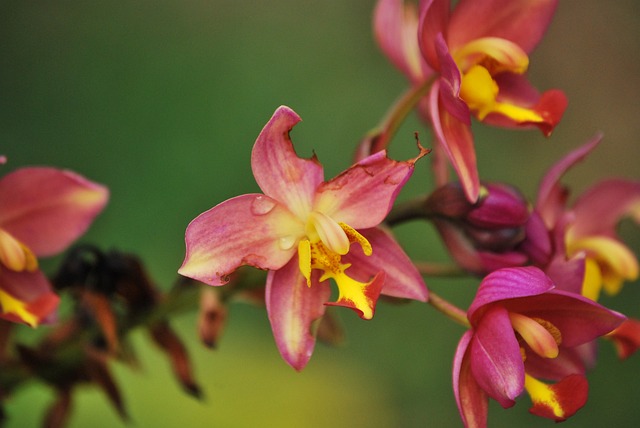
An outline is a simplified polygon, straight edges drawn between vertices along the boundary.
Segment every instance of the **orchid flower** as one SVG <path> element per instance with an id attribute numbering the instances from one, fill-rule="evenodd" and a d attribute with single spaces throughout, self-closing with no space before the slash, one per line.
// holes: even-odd
<path id="1" fill-rule="evenodd" d="M 584 273 L 571 290 L 597 301 L 602 289 L 612 295 L 619 292 L 624 281 L 632 281 L 638 278 L 639 272 L 638 262 L 632 251 L 622 243 L 615 230 L 622 218 L 629 216 L 640 223 L 640 181 L 623 179 L 609 179 L 595 184 L 578 197 L 570 207 L 567 203 L 569 190 L 560 184 L 561 177 L 574 165 L 583 159 L 597 147 L 602 137 L 598 135 L 584 145 L 573 151 L 552 166 L 541 183 L 536 202 L 535 209 L 547 228 L 555 238 L 556 247 L 551 257 L 558 258 L 556 264 L 573 262 L 582 265 L 581 269 Z"/>
<path id="2" fill-rule="evenodd" d="M 576 294 L 558 290 L 547 276 L 537 267 L 521 267 L 497 270 L 484 278 L 467 313 L 471 329 L 464 334 L 457 348 L 454 360 L 453 386 L 460 413 L 466 427 L 486 427 L 489 397 L 494 398 L 503 408 L 512 407 L 516 398 L 526 389 L 533 401 L 532 413 L 559 421 L 567 418 L 585 404 L 588 385 L 583 375 L 584 369 L 575 358 L 575 347 L 610 332 L 623 322 L 624 316 L 609 310 L 590 300 Z M 551 385 L 539 380 L 540 376 L 558 382 Z"/>
<path id="3" fill-rule="evenodd" d="M 331 180 L 323 182 L 323 168 L 316 158 L 304 159 L 296 155 L 288 133 L 301 120 L 296 113 L 283 105 L 277 110 L 261 132 L 253 148 L 251 162 L 254 177 L 264 194 L 246 194 L 227 200 L 200 215 L 189 224 L 186 233 L 186 256 L 179 273 L 210 285 L 224 285 L 228 280 L 228 275 L 241 265 L 249 265 L 268 271 L 265 294 L 266 307 L 278 348 L 284 359 L 297 370 L 301 370 L 310 358 L 315 342 L 313 325 L 324 313 L 324 305 L 343 306 L 354 309 L 362 319 L 372 319 L 379 294 L 426 301 L 427 291 L 421 276 L 391 235 L 379 226 L 388 213 L 398 193 L 413 172 L 415 162 L 427 152 L 423 147 L 415 159 L 404 162 L 389 160 L 384 150 L 365 158 Z M 337 285 L 339 293 L 337 301 L 329 302 L 331 292 L 326 280 L 332 278 Z"/>
<path id="4" fill-rule="evenodd" d="M 428 65 L 439 73 L 439 78 L 432 87 L 429 96 L 429 111 L 434 132 L 459 176 L 468 199 L 473 203 L 478 199 L 480 187 L 470 119 L 471 114 L 484 123 L 505 127 L 537 127 L 548 137 L 562 116 L 567 104 L 564 94 L 556 89 L 541 94 L 529 84 L 525 76 L 529 63 L 528 55 L 538 43 L 547 29 L 557 5 L 557 0 L 460 0 L 452 11 L 449 0 L 425 0 L 420 3 L 418 38 L 421 51 Z"/>
<path id="5" fill-rule="evenodd" d="M 62 251 L 85 232 L 95 217 L 104 207 L 108 199 L 108 190 L 103 186 L 92 182 L 72 172 L 43 167 L 31 167 L 20 169 L 4 176 L 0 181 L 0 318 L 36 326 L 53 313 L 57 306 L 59 299 L 52 291 L 50 283 L 38 267 L 37 257 L 54 255 Z"/>

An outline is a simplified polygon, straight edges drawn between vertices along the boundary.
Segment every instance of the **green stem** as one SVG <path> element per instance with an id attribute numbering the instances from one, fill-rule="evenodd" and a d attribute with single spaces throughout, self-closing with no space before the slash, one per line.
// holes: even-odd
<path id="1" fill-rule="evenodd" d="M 427 80 L 420 85 L 413 86 L 400 97 L 392 106 L 378 126 L 368 133 L 368 136 L 372 141 L 370 153 L 374 153 L 386 148 L 391 140 L 406 118 L 416 105 L 427 93 L 431 87 L 433 82 L 433 78 Z"/>
<path id="2" fill-rule="evenodd" d="M 385 223 L 389 226 L 394 226 L 407 221 L 417 219 L 426 219 L 427 217 L 424 207 L 428 196 L 420 196 L 420 197 L 399 203 L 394 206 L 385 219 Z"/>
<path id="3" fill-rule="evenodd" d="M 414 264 L 418 270 L 422 275 L 434 277 L 459 277 L 467 275 L 467 272 L 457 265 L 448 263 L 420 262 L 414 262 Z"/>
<path id="4" fill-rule="evenodd" d="M 451 319 L 465 327 L 470 328 L 471 326 L 468 320 L 466 311 L 463 310 L 449 302 L 430 290 L 428 303 L 436 309 Z"/>

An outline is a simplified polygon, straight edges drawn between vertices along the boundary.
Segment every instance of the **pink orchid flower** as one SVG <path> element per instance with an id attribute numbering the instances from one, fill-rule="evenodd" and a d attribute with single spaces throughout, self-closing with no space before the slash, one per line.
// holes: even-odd
<path id="1" fill-rule="evenodd" d="M 55 312 L 59 299 L 53 292 L 50 283 L 38 267 L 37 257 L 54 255 L 62 251 L 85 232 L 95 217 L 104 207 L 108 199 L 108 190 L 103 186 L 92 182 L 72 172 L 43 167 L 30 167 L 17 170 L 0 179 L 0 318 L 36 326 Z"/>
<path id="2" fill-rule="evenodd" d="M 533 401 L 532 413 L 558 421 L 566 419 L 585 404 L 588 387 L 580 361 L 576 361 L 576 347 L 612 331 L 624 321 L 624 316 L 609 310 L 584 297 L 556 289 L 550 279 L 537 267 L 520 267 L 498 270 L 488 275 L 482 282 L 467 314 L 471 327 L 461 338 L 454 359 L 453 386 L 460 413 L 466 427 L 485 427 L 487 421 L 488 397 L 493 398 L 505 408 L 513 406 L 515 399 L 526 389 Z M 558 382 L 551 385 L 538 380 L 541 376 Z"/>
<path id="3" fill-rule="evenodd" d="M 214 286 L 226 284 L 229 274 L 242 265 L 250 265 L 268 271 L 265 298 L 268 315 L 279 351 L 287 363 L 299 371 L 308 363 L 315 343 L 314 324 L 324 313 L 325 305 L 345 306 L 354 310 L 364 319 L 372 319 L 379 294 L 426 301 L 428 293 L 421 276 L 401 248 L 385 230 L 378 227 L 388 213 L 398 193 L 413 172 L 415 161 L 426 153 L 425 149 L 413 160 L 402 162 L 392 161 L 381 151 L 362 160 L 331 180 L 324 182 L 322 166 L 315 157 L 304 159 L 296 155 L 288 133 L 301 120 L 296 113 L 284 105 L 277 110 L 261 132 L 253 148 L 251 161 L 254 177 L 264 194 L 246 194 L 227 200 L 200 215 L 189 224 L 186 233 L 186 257 L 178 273 Z M 328 303 L 331 292 L 327 280 L 331 278 L 337 283 L 339 294 L 337 301 Z"/>
<path id="4" fill-rule="evenodd" d="M 556 89 L 541 94 L 530 85 L 525 75 L 529 61 L 528 55 L 540 41 L 548 26 L 557 6 L 558 0 L 460 0 L 452 11 L 449 0 L 425 0 L 420 3 L 420 11 L 418 35 L 420 49 L 428 65 L 439 73 L 439 78 L 432 87 L 429 96 L 429 111 L 435 135 L 449 158 L 471 203 L 477 200 L 480 188 L 470 118 L 472 114 L 481 122 L 502 127 L 519 128 L 538 127 L 547 137 L 560 120 L 567 104 L 564 94 Z"/>
<path id="5" fill-rule="evenodd" d="M 559 182 L 570 168 L 582 160 L 596 148 L 602 139 L 602 135 L 598 135 L 584 145 L 573 151 L 556 163 L 547 173 L 541 183 L 535 205 L 535 210 L 546 228 L 551 234 L 556 247 L 547 251 L 551 269 L 561 274 L 563 269 L 576 270 L 584 273 L 570 286 L 562 287 L 598 301 L 601 290 L 613 295 L 619 292 L 624 281 L 632 281 L 638 278 L 639 268 L 637 259 L 631 250 L 621 241 L 616 232 L 616 226 L 625 217 L 630 217 L 640 223 L 640 181 L 614 178 L 598 182 L 580 195 L 572 205 L 568 205 L 569 190 Z"/>

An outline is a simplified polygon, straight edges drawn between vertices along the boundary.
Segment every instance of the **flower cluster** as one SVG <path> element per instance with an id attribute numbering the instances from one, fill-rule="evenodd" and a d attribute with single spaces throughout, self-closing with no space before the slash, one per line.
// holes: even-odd
<path id="1" fill-rule="evenodd" d="M 190 395 L 201 397 L 186 348 L 168 321 L 182 303 L 200 298 L 199 337 L 211 348 L 220 340 L 231 299 L 240 297 L 264 306 L 280 356 L 297 372 L 308 365 L 317 341 L 339 342 L 343 335 L 332 314 L 346 308 L 363 320 L 373 319 L 379 300 L 425 302 L 465 328 L 452 358 L 452 390 L 462 422 L 467 427 L 487 427 L 489 398 L 509 409 L 522 394 L 530 396 L 532 414 L 562 422 L 584 407 L 588 397 L 587 373 L 597 362 L 598 337 L 611 341 L 621 359 L 630 357 L 640 346 L 640 322 L 602 304 L 601 295 L 616 296 L 626 282 L 639 279 L 639 260 L 616 230 L 625 217 L 640 222 L 640 181 L 620 178 L 604 179 L 575 196 L 562 182 L 565 174 L 599 147 L 603 138 L 600 134 L 555 162 L 542 176 L 536 197 L 530 198 L 512 184 L 480 179 L 472 123 L 512 129 L 538 129 L 546 138 L 558 126 L 569 103 L 561 90 L 537 91 L 527 78 L 530 56 L 550 25 L 559 0 L 419 0 L 378 0 L 373 17 L 374 34 L 382 50 L 408 80 L 410 87 L 378 125 L 344 155 L 356 161 L 328 181 L 318 157 L 300 158 L 289 135 L 301 119 L 289 106 L 278 107 L 256 138 L 249 163 L 260 193 L 246 193 L 221 202 L 191 220 L 185 231 L 186 252 L 175 289 L 165 294 L 157 289 L 138 256 L 87 244 L 70 248 L 51 280 L 39 268 L 38 258 L 61 254 L 86 231 L 110 198 L 107 188 L 69 171 L 45 167 L 21 168 L 0 178 L 0 392 L 4 398 L 32 377 L 52 387 L 58 396 L 45 418 L 45 426 L 62 427 L 69 416 L 74 388 L 84 382 L 101 388 L 124 420 L 129 416 L 107 362 L 116 360 L 135 366 L 136 358 L 127 336 L 134 328 L 144 327 L 169 360 L 179 382 Z M 393 226 L 413 220 L 429 222 L 437 232 L 452 261 L 449 267 L 412 259 L 393 232 Z M 416 135 L 416 157 L 401 161 L 388 157 L 387 146 L 411 111 L 415 110 L 432 137 L 433 148 L 424 148 Z M 450 273 L 471 277 L 470 305 L 463 310 L 426 286 L 425 278 Z M 436 184 L 413 199 L 397 202 L 399 193 L 428 154 Z M 36 345 L 11 341 L 10 331 L 21 325 L 52 325 Z M 61 317 L 56 310 L 62 298 L 67 297 L 69 312 Z"/>

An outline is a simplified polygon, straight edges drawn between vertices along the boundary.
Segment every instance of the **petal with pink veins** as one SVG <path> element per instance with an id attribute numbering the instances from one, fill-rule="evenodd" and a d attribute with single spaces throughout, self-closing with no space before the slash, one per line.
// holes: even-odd
<path id="1" fill-rule="evenodd" d="M 265 294 L 266 308 L 279 352 L 287 363 L 298 371 L 302 370 L 308 362 L 312 354 L 316 342 L 315 328 L 325 311 L 325 302 L 330 299 L 331 291 L 328 283 L 318 283 L 315 271 L 311 287 L 307 286 L 307 281 L 300 271 L 297 256 L 278 271 L 270 271 L 267 278 Z"/>
<path id="2" fill-rule="evenodd" d="M 227 276 L 241 265 L 248 265 L 263 269 L 279 269 L 289 261 L 296 252 L 296 241 L 304 232 L 304 225 L 282 205 L 267 196 L 258 194 L 246 194 L 227 200 L 201 214 L 190 223 L 185 233 L 186 257 L 178 273 L 211 285 L 221 285 L 228 282 Z"/>

